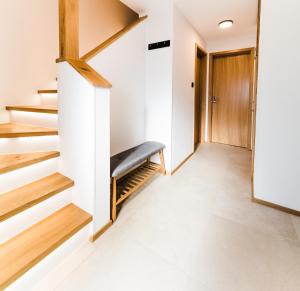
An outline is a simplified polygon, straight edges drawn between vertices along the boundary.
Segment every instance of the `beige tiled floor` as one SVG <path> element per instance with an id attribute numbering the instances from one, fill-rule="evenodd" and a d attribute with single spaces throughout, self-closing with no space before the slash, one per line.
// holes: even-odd
<path id="1" fill-rule="evenodd" d="M 90 291 L 94 290 L 105 291 L 221 291 L 296 291 L 300 290 L 300 219 L 266 207 L 251 203 L 250 198 L 250 151 L 221 145 L 206 145 L 201 147 L 188 163 L 173 177 L 158 177 L 137 195 L 128 201 L 122 211 L 116 224 L 102 237 L 96 242 L 94 252 L 67 278 L 61 284 L 57 290 L 62 291 Z"/>

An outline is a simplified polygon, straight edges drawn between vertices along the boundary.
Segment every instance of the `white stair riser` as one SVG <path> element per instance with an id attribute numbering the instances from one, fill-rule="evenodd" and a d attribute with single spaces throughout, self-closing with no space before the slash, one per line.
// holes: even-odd
<path id="1" fill-rule="evenodd" d="M 22 291 L 20 290 L 35 291 L 53 291 L 59 284 L 66 277 L 88 257 L 95 249 L 95 245 L 91 243 L 87 240 L 91 233 L 91 223 L 90 223 L 72 237 L 30 270 L 14 283 L 5 290 L 10 291 Z"/>
<path id="2" fill-rule="evenodd" d="M 46 105 L 57 106 L 58 102 L 58 94 L 40 94 L 43 106 L 44 105 Z"/>
<path id="3" fill-rule="evenodd" d="M 48 160 L 32 165 L 0 175 L 0 195 L 4 193 L 15 189 L 50 175 L 58 171 L 58 157 L 53 159 Z"/>
<path id="4" fill-rule="evenodd" d="M 51 151 L 58 150 L 59 144 L 59 137 L 57 136 L 41 136 L 39 137 L 31 137 L 9 138 L 1 138 L 0 141 L 0 154 L 18 153 L 35 152 Z"/>
<path id="5" fill-rule="evenodd" d="M 50 198 L 10 218 L 0 223 L 0 231 L 1 235 L 0 240 L 0 244 L 6 241 L 40 221 L 44 219 L 55 212 L 71 203 L 72 197 L 72 188 L 71 188 L 57 194 Z"/>
<path id="6" fill-rule="evenodd" d="M 38 113 L 32 112 L 12 111 L 11 110 L 10 117 L 11 122 L 16 123 L 27 124 L 44 127 L 53 128 L 57 128 L 58 126 L 58 115 L 56 114 Z"/>

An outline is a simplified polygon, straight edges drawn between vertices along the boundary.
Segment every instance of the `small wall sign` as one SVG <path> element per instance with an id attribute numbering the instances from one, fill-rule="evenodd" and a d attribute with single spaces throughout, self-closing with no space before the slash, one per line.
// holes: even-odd
<path id="1" fill-rule="evenodd" d="M 170 47 L 171 42 L 169 41 L 171 40 L 168 40 L 160 42 L 149 44 L 148 46 L 148 50 L 152 50 L 159 49 L 167 47 Z"/>

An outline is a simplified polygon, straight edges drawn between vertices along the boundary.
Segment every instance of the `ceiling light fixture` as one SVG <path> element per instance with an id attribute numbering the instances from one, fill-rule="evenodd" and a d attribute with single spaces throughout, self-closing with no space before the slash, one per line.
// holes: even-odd
<path id="1" fill-rule="evenodd" d="M 225 29 L 230 28 L 233 24 L 233 20 L 225 20 L 223 21 L 218 24 L 221 29 Z"/>

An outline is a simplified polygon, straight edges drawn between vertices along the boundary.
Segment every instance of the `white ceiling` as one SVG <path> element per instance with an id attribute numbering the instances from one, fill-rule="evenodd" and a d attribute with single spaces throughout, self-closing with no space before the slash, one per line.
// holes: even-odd
<path id="1" fill-rule="evenodd" d="M 177 6 L 182 12 L 203 38 L 207 41 L 246 36 L 256 33 L 256 23 L 258 0 L 173 0 Z M 157 1 L 151 0 L 121 0 L 126 4 L 133 9 L 138 12 L 146 11 L 154 5 L 159 5 L 159 2 L 164 0 Z M 227 30 L 223 30 L 219 29 L 218 24 L 221 20 L 232 19 L 234 22 L 234 26 Z"/>
<path id="2" fill-rule="evenodd" d="M 245 36 L 247 35 L 256 33 L 256 24 L 258 0 L 174 0 L 177 6 L 189 20 L 198 31 L 207 41 L 212 40 Z M 218 22 L 229 19 L 234 20 L 234 24 L 229 30 L 221 30 L 218 26 Z"/>
<path id="3" fill-rule="evenodd" d="M 158 5 L 159 3 L 158 1 L 148 0 L 119 0 L 135 11 L 140 14 L 141 13 L 143 13 L 151 9 L 152 6 L 153 8 L 153 5 Z M 159 1 L 163 1 L 165 0 L 161 0 Z"/>

